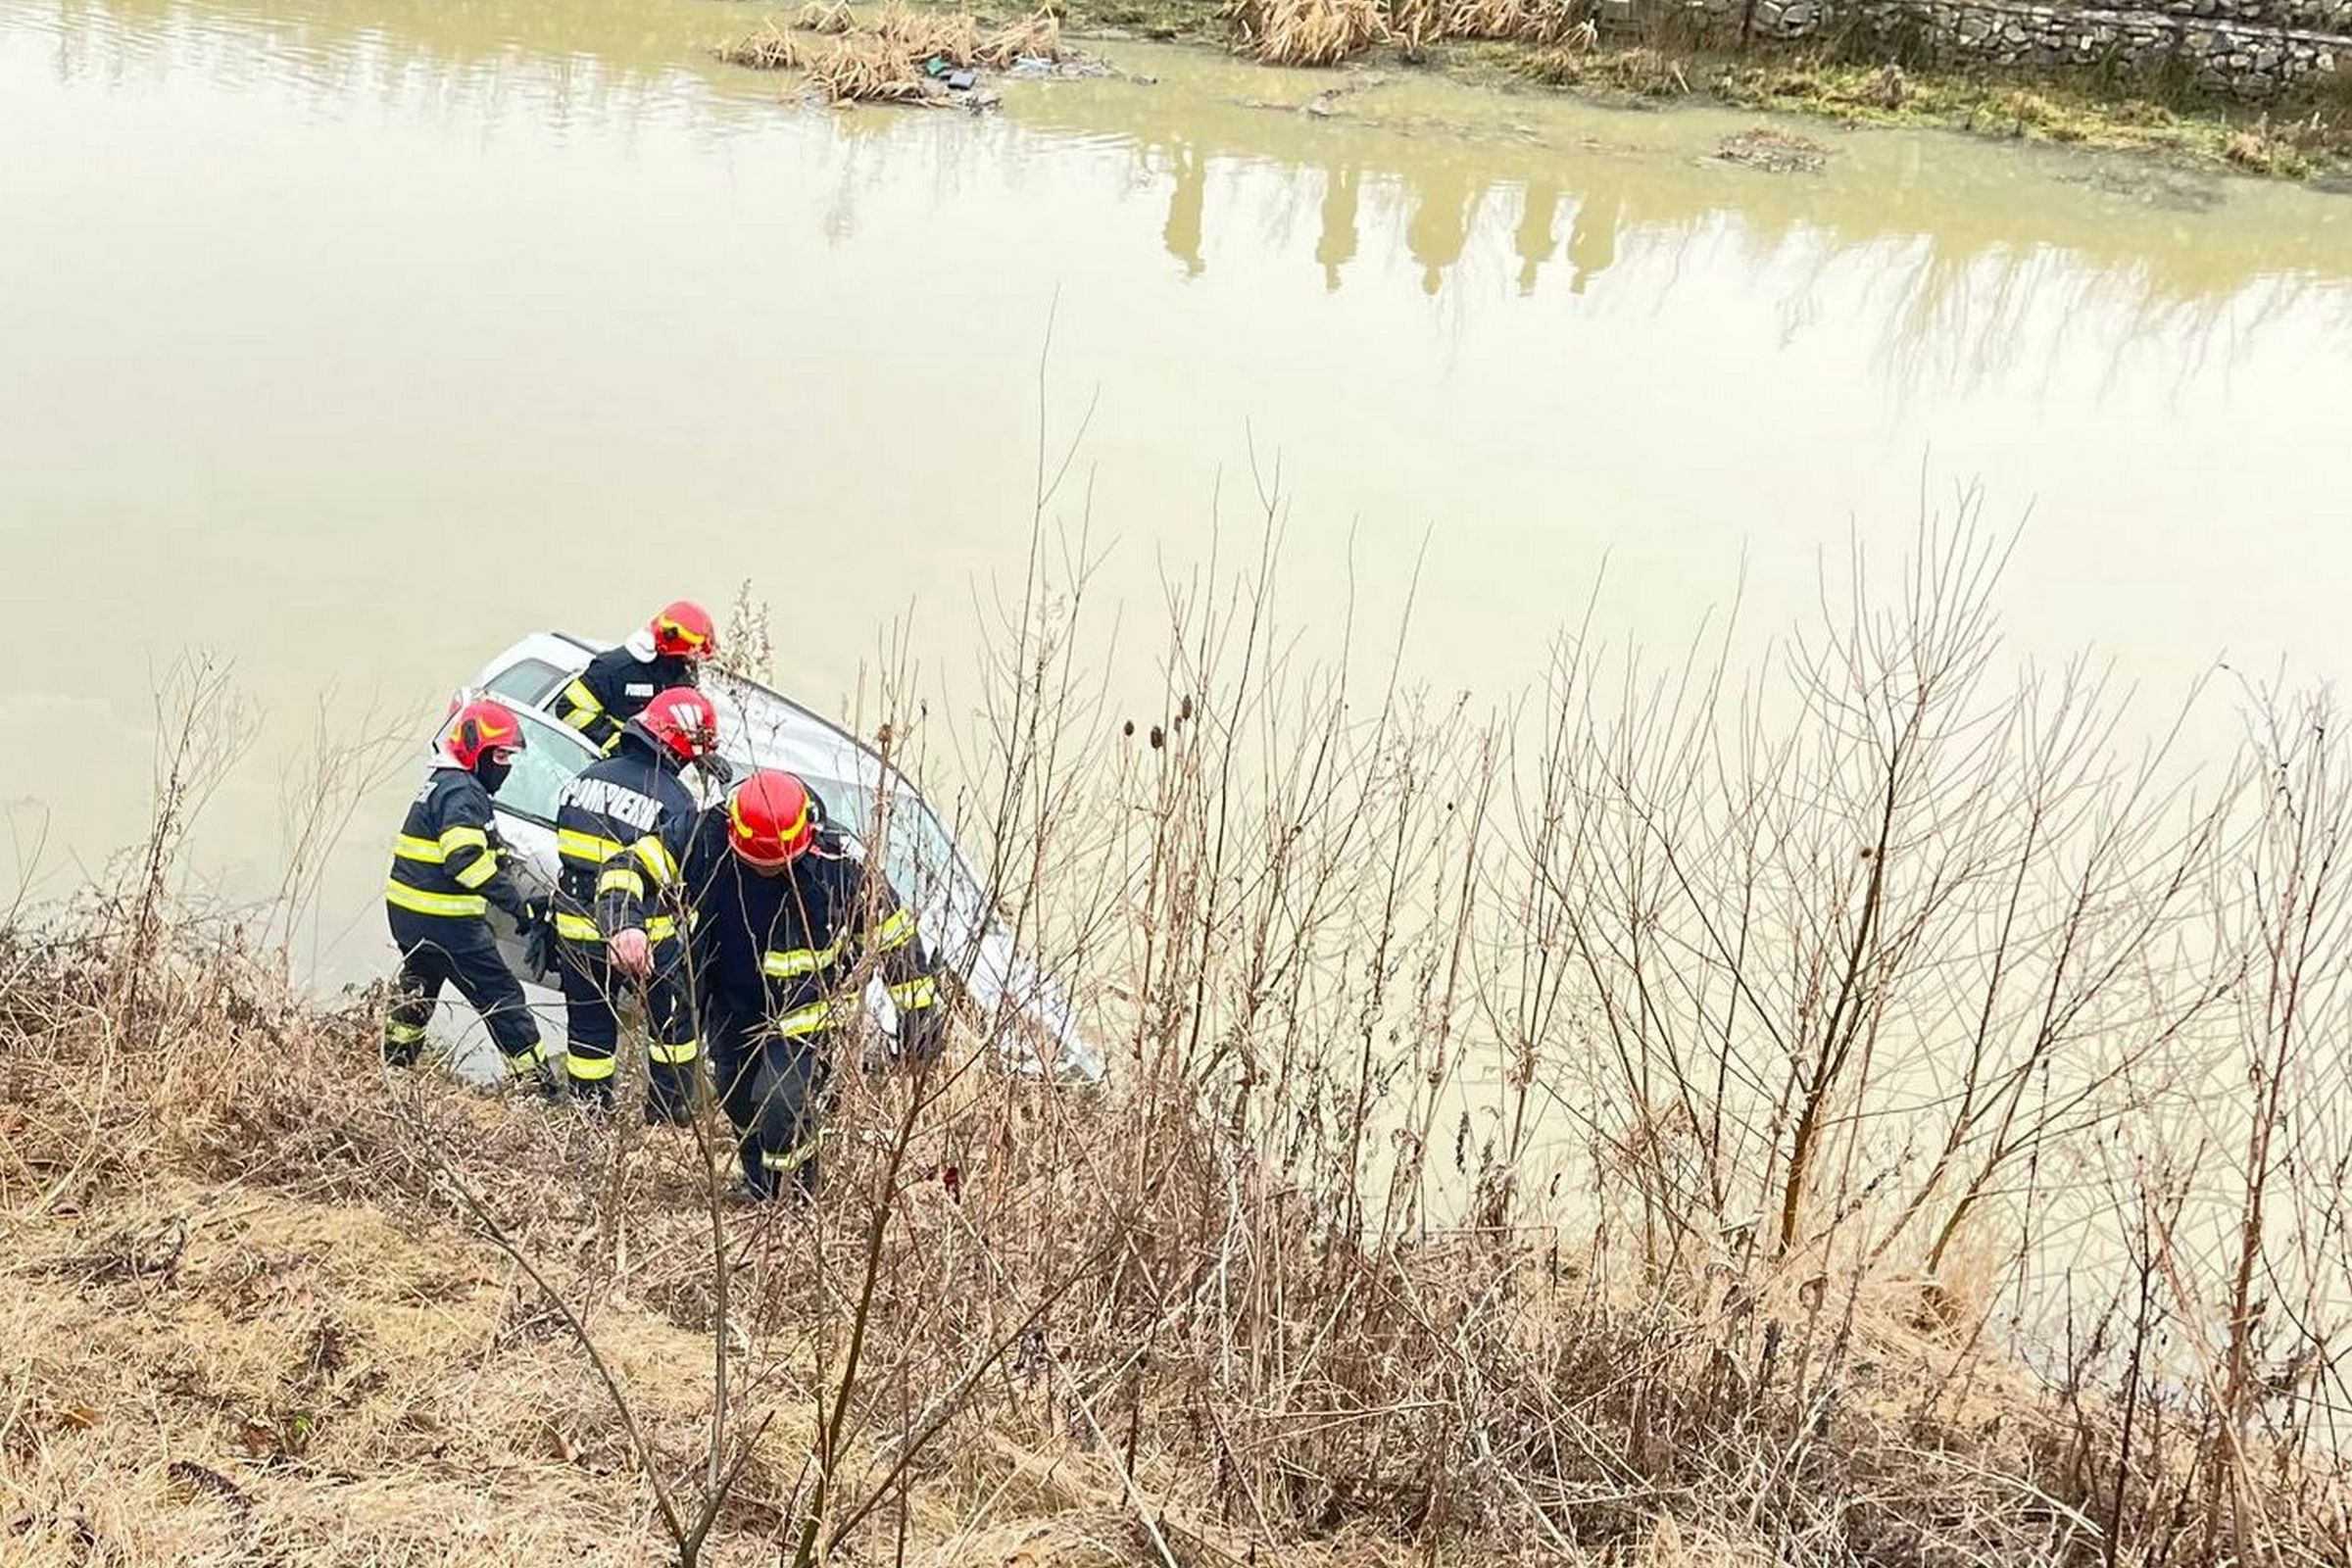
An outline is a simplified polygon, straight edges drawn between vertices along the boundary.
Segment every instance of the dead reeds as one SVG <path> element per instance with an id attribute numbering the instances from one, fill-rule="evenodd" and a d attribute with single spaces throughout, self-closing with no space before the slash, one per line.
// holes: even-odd
<path id="1" fill-rule="evenodd" d="M 711 51 L 716 58 L 725 63 L 752 70 L 776 71 L 801 69 L 806 63 L 806 48 L 794 31 L 776 26 L 772 22 L 756 31 L 717 46 Z"/>
<path id="2" fill-rule="evenodd" d="M 861 24 L 845 5 L 816 3 L 803 9 L 789 28 L 770 24 L 714 51 L 719 59 L 755 70 L 803 70 L 811 88 L 829 103 L 873 102 L 935 103 L 948 101 L 949 89 L 943 78 L 949 73 L 977 70 L 1008 71 L 1024 60 L 1058 62 L 1066 57 L 1057 18 L 1044 10 L 985 32 L 971 14 L 889 4 Z"/>
<path id="3" fill-rule="evenodd" d="M 1509 40 L 1539 46 L 1554 46 L 1566 40 L 1577 27 L 1584 10 L 1573 0 L 1457 0 L 1444 11 L 1439 36 L 1466 39 Z"/>
<path id="4" fill-rule="evenodd" d="M 993 30 L 982 39 L 975 54 L 979 64 L 993 69 L 1009 70 L 1024 59 L 1056 64 L 1067 57 L 1058 17 L 1051 9 L 1042 9 Z"/>
<path id="5" fill-rule="evenodd" d="M 1390 17 L 1384 0 L 1234 0 L 1227 13 L 1238 46 L 1269 65 L 1322 67 L 1337 65 L 1391 36 Z"/>
<path id="6" fill-rule="evenodd" d="M 806 61 L 808 83 L 829 102 L 917 102 L 942 90 L 919 71 L 917 63 L 887 39 L 872 33 L 854 33 L 843 36 Z"/>
<path id="7" fill-rule="evenodd" d="M 857 24 L 855 14 L 846 0 L 810 0 L 795 16 L 792 23 L 793 28 L 824 35 L 839 35 L 855 30 Z"/>

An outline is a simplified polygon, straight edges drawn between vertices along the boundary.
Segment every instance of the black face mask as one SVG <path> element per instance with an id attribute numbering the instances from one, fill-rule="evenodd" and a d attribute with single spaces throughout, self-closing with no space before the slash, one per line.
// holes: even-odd
<path id="1" fill-rule="evenodd" d="M 474 774 L 488 792 L 495 796 L 512 773 L 512 760 L 502 760 L 485 756 L 477 763 Z"/>

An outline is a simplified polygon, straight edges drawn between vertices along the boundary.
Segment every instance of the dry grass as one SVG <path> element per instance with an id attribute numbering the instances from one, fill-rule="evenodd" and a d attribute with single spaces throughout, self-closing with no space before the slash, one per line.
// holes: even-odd
<path id="1" fill-rule="evenodd" d="M 372 1063 L 374 1011 L 317 1012 L 225 932 L 168 920 L 149 941 L 146 987 L 125 1005 L 122 921 L 0 949 L 0 1371 L 12 1393 L 0 1429 L 16 1539 L 30 1563 L 233 1564 L 262 1549 L 282 1564 L 635 1563 L 670 1559 L 648 1475 L 693 1476 L 710 1438 L 712 1330 L 726 1346 L 743 1467 L 699 1561 L 769 1562 L 801 1536 L 815 1414 L 852 1320 L 865 1312 L 876 1347 L 854 1391 L 842 1503 L 881 1502 L 840 1544 L 901 1540 L 931 1564 L 1241 1562 L 1376 1563 L 1522 1561 L 1534 1521 L 1551 1561 L 1762 1562 L 1770 1540 L 1740 1520 L 1843 1497 L 1839 1541 L 1964 1517 L 1970 1539 L 2028 1562 L 2047 1530 L 2010 1500 L 2070 1435 L 2055 1406 L 1917 1307 L 1917 1292 L 1830 1302 L 1796 1279 L 1743 1298 L 1692 1270 L 1654 1298 L 1619 1299 L 1542 1230 L 1462 1233 L 1374 1250 L 1330 1239 L 1327 1201 L 1243 1160 L 1173 1077 L 1078 1100 L 964 1070 L 921 1110 L 902 1158 L 890 1150 L 908 1085 L 854 1081 L 823 1208 L 726 1217 L 731 1304 L 716 1321 L 704 1165 L 692 1143 L 492 1098 L 431 1073 L 384 1077 Z M 557 1312 L 485 1228 L 485 1215 L 573 1305 L 629 1400 L 625 1422 Z M 1719 1492 L 1761 1451 L 1786 1452 L 1791 1466 L 1765 1491 Z M 886 1215 L 869 1308 L 858 1306 L 860 1250 Z M 917 1432 L 925 1459 L 909 1476 L 893 1456 Z M 1591 1556 L 1545 1522 L 1574 1515 Z"/>
<path id="2" fill-rule="evenodd" d="M 807 51 L 795 33 L 769 23 L 759 30 L 715 47 L 711 52 L 722 62 L 752 70 L 772 71 L 801 69 L 806 63 Z"/>
<path id="3" fill-rule="evenodd" d="M 839 35 L 855 30 L 857 24 L 855 15 L 846 0 L 810 0 L 795 15 L 792 24 L 794 28 L 823 35 Z"/>
<path id="4" fill-rule="evenodd" d="M 958 69 L 969 68 L 976 60 L 979 31 L 977 21 L 968 13 L 920 10 L 895 2 L 884 7 L 869 29 L 873 37 L 894 54 L 913 65 L 936 59 Z"/>
<path id="5" fill-rule="evenodd" d="M 375 1066 L 376 998 L 334 1011 L 303 1001 L 234 923 L 185 918 L 170 896 L 172 855 L 208 744 L 168 741 L 150 841 L 123 886 L 36 930 L 0 930 L 0 1528 L 32 1563 L 851 1563 L 1794 1565 L 1803 1568 L 2343 1562 L 2347 1479 L 2327 1424 L 2341 1401 L 2342 1186 L 2277 1175 L 2352 1166 L 2338 1048 L 2352 1005 L 2352 752 L 2324 701 L 2261 703 L 2255 766 L 2189 799 L 2112 760 L 2092 684 L 2006 686 L 1990 658 L 1992 547 L 1925 534 L 1892 601 L 1857 596 L 1745 685 L 1702 663 L 1666 713 L 1581 645 L 1564 646 L 1520 752 L 1462 705 L 1348 690 L 1290 662 L 1261 578 L 1172 593 L 1165 708 L 1125 724 L 1069 672 L 1083 607 L 1032 585 L 986 640 L 979 723 L 997 789 L 961 826 L 1028 953 L 1064 963 L 1116 1064 L 1102 1090 L 1067 1093 L 1004 1071 L 1017 1027 L 969 1010 L 942 1063 L 842 1076 L 816 1203 L 754 1211 L 730 1197 L 721 1128 L 607 1123 Z M 2038 1275 L 2043 1229 L 2115 1238 L 2119 1256 L 2072 1275 L 2046 1374 L 2008 1353 L 2003 1321 Z M 910 702 L 882 716 L 898 747 L 923 731 Z M 2193 1105 L 2216 1144 L 2168 1145 Z M 2112 1178 L 2060 1148 L 2120 1152 Z"/>
<path id="6" fill-rule="evenodd" d="M 1693 90 L 1683 59 L 1647 46 L 1604 51 L 1574 42 L 1532 54 L 1520 68 L 1524 76 L 1544 84 L 1653 98 L 1681 97 Z"/>
<path id="7" fill-rule="evenodd" d="M 1385 0 L 1235 0 L 1228 13 L 1238 46 L 1268 65 L 1318 67 L 1337 65 L 1393 35 Z"/>
<path id="8" fill-rule="evenodd" d="M 1455 0 L 1444 13 L 1441 36 L 1465 39 L 1509 40 L 1540 46 L 1553 46 L 1567 41 L 1580 25 L 1579 7 L 1570 0 Z"/>
<path id="9" fill-rule="evenodd" d="M 1058 63 L 1067 57 L 1059 18 L 1051 10 L 1043 9 L 998 28 L 984 36 L 977 50 L 978 63 L 993 69 L 1008 69 L 1023 58 Z"/>
<path id="10" fill-rule="evenodd" d="M 934 74 L 939 70 L 1007 70 L 1024 57 L 1055 62 L 1066 58 L 1057 18 L 1044 10 L 985 32 L 971 14 L 891 4 L 880 11 L 869 24 L 859 24 L 844 3 L 805 7 L 788 29 L 771 24 L 714 50 L 720 60 L 758 70 L 805 70 L 810 87 L 829 103 L 865 102 L 935 103 L 947 101 L 947 89 Z"/>
<path id="11" fill-rule="evenodd" d="M 943 91 L 922 74 L 916 62 L 886 39 L 868 32 L 846 35 L 807 61 L 808 82 L 828 102 L 920 102 Z"/>

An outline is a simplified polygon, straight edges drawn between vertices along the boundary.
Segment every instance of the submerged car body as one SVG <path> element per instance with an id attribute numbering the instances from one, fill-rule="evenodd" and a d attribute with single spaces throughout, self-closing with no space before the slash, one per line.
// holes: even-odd
<path id="1" fill-rule="evenodd" d="M 913 785 L 880 755 L 823 716 L 758 683 L 714 672 L 702 683 L 718 713 L 722 754 L 739 778 L 755 768 L 784 768 L 803 777 L 828 813 L 878 863 L 902 902 L 912 909 L 934 955 L 985 1017 L 1013 1025 L 999 1032 L 1012 1066 L 1027 1073 L 1092 1083 L 1102 1076 L 1102 1056 L 1081 1033 L 1068 998 L 1022 953 L 956 841 Z M 597 756 L 578 733 L 554 718 L 548 705 L 602 646 L 564 634 L 542 632 L 523 638 L 483 668 L 471 688 L 514 707 L 527 729 L 528 743 L 493 806 L 526 890 L 538 896 L 553 888 L 558 869 L 554 821 L 562 788 Z M 502 946 L 524 978 L 551 985 L 554 976 L 528 967 L 519 936 L 501 925 Z M 871 994 L 886 1024 L 890 1010 L 877 986 Z"/>

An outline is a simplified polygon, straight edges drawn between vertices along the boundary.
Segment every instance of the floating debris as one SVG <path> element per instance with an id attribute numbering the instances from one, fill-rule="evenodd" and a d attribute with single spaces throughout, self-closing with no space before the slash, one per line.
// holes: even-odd
<path id="1" fill-rule="evenodd" d="M 982 72 L 1024 76 L 1106 74 L 1106 68 L 1064 49 L 1057 18 L 1044 10 L 984 33 L 980 23 L 967 13 L 917 11 L 893 0 L 868 24 L 858 22 L 846 4 L 814 0 L 796 16 L 790 28 L 771 24 L 712 51 L 722 61 L 757 70 L 805 71 L 810 88 L 829 103 L 893 102 L 993 108 L 998 95 L 982 88 Z"/>
<path id="2" fill-rule="evenodd" d="M 1713 156 L 1719 161 L 1778 173 L 1816 173 L 1828 163 L 1829 150 L 1807 138 L 1761 124 L 1724 139 Z"/>

